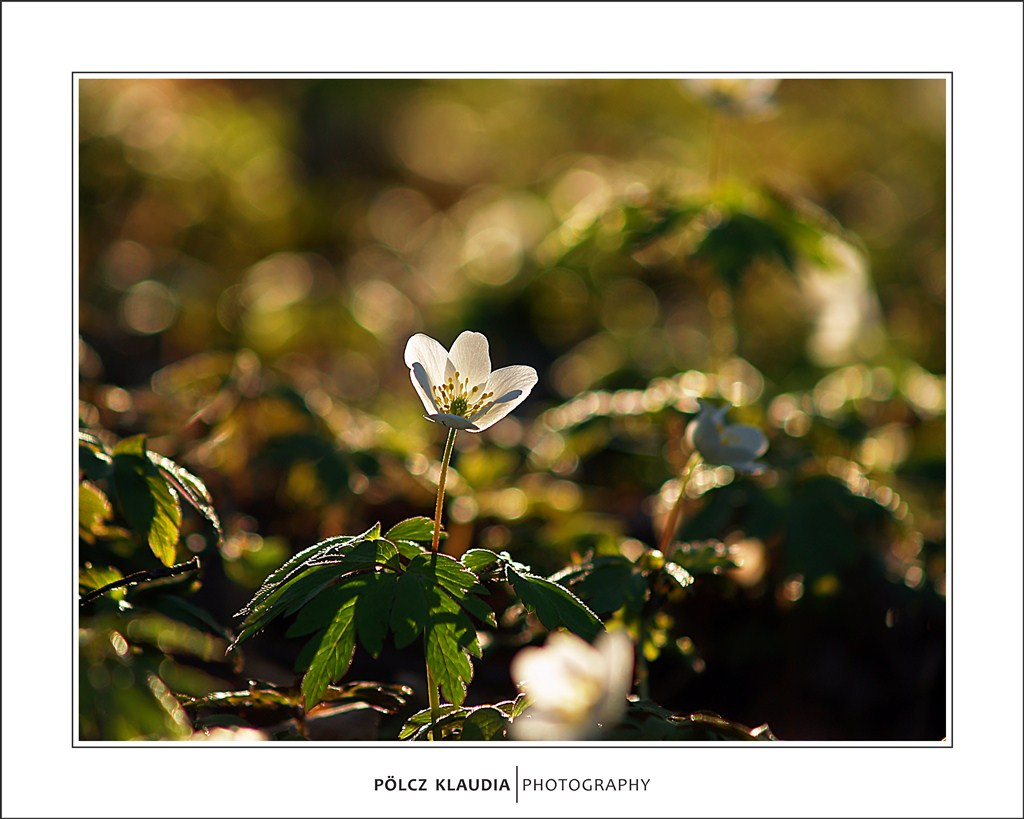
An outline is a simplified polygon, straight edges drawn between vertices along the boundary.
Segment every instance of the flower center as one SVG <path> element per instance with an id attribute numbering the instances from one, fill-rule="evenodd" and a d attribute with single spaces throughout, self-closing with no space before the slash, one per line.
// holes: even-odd
<path id="1" fill-rule="evenodd" d="M 495 402 L 488 400 L 494 397 L 492 392 L 482 393 L 479 385 L 470 388 L 468 378 L 462 378 L 457 371 L 441 385 L 432 387 L 433 395 L 439 410 L 443 413 L 468 418 L 491 406 Z"/>

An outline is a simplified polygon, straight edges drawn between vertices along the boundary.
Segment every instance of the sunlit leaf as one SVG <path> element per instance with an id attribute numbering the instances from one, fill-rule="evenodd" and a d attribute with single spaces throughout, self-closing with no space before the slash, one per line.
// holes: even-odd
<path id="1" fill-rule="evenodd" d="M 508 566 L 508 578 L 517 596 L 527 609 L 536 613 L 542 624 L 549 629 L 564 627 L 590 641 L 603 629 L 603 625 L 598 617 L 580 600 L 561 585 L 528 573 L 522 573 Z"/>
<path id="2" fill-rule="evenodd" d="M 181 510 L 177 493 L 146 456 L 145 436 L 137 436 L 121 441 L 114 451 L 114 482 L 122 512 L 132 528 L 141 534 L 159 560 L 166 566 L 174 565 L 181 520 Z"/>
<path id="3" fill-rule="evenodd" d="M 427 708 L 420 711 L 410 717 L 402 727 L 397 738 L 401 740 L 410 739 L 415 740 L 423 737 L 429 732 L 432 717 L 431 710 Z M 440 706 L 438 713 L 439 718 L 436 726 L 441 729 L 448 729 L 460 723 L 471 710 L 457 705 L 446 704 Z"/>
<path id="4" fill-rule="evenodd" d="M 87 481 L 83 481 L 79 486 L 79 536 L 88 543 L 92 543 L 98 535 L 102 534 L 113 513 L 111 505 L 105 494 L 97 487 Z"/>
<path id="5" fill-rule="evenodd" d="M 434 521 L 426 517 L 420 516 L 407 519 L 397 524 L 387 531 L 384 537 L 389 540 L 403 539 L 412 541 L 431 542 L 433 537 Z M 444 531 L 440 534 L 443 540 L 446 536 Z"/>
<path id="6" fill-rule="evenodd" d="M 354 651 L 356 638 L 355 617 L 355 608 L 359 592 L 365 587 L 361 578 L 350 582 L 343 587 L 345 593 L 336 612 L 321 641 L 302 682 L 302 689 L 306 710 L 310 709 L 320 702 L 328 684 L 341 678 L 347 671 L 351 663 Z"/>
<path id="7" fill-rule="evenodd" d="M 220 541 L 222 535 L 221 524 L 206 486 L 200 479 L 173 461 L 157 453 L 151 451 L 147 454 L 151 462 L 158 467 L 165 477 L 191 505 L 211 523 Z"/>
<path id="8" fill-rule="evenodd" d="M 505 739 L 505 732 L 508 725 L 508 721 L 501 711 L 493 707 L 481 707 L 473 710 L 464 720 L 460 737 L 461 741 L 492 741 Z"/>

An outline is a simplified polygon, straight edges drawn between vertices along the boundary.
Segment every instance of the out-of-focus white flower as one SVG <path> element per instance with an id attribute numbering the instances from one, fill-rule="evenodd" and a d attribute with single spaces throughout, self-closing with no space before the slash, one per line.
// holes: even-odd
<path id="1" fill-rule="evenodd" d="M 687 426 L 686 439 L 688 445 L 699 452 L 706 463 L 728 466 L 739 472 L 757 474 L 765 469 L 764 465 L 755 461 L 768 449 L 768 441 L 763 432 L 755 427 L 744 425 L 727 425 L 723 422 L 730 407 L 727 403 L 718 409 L 701 399 L 699 415 Z"/>
<path id="2" fill-rule="evenodd" d="M 264 732 L 255 728 L 233 727 L 217 727 L 211 729 L 195 731 L 190 739 L 194 741 L 227 742 L 255 742 L 268 741 L 270 737 Z"/>
<path id="3" fill-rule="evenodd" d="M 633 673 L 633 644 L 623 632 L 602 633 L 593 645 L 570 633 L 560 631 L 551 633 L 543 647 L 529 647 L 522 650 L 513 658 L 510 671 L 517 686 L 529 699 L 532 705 L 512 723 L 511 737 L 520 740 L 581 740 L 595 737 L 605 728 L 613 726 L 624 713 Z"/>
<path id="4" fill-rule="evenodd" d="M 806 299 L 814 312 L 814 329 L 807 342 L 808 356 L 821 367 L 837 366 L 866 358 L 877 352 L 885 338 L 877 294 L 872 284 L 867 255 L 839 237 L 828 237 L 822 240 L 819 252 L 825 263 L 804 265 L 800 272 L 800 281 Z"/>
<path id="5" fill-rule="evenodd" d="M 521 365 L 505 367 L 492 372 L 487 338 L 480 333 L 465 331 L 457 338 L 449 351 L 434 339 L 419 333 L 410 338 L 405 351 L 405 361 L 410 370 L 411 380 L 427 412 L 426 419 L 451 428 L 480 433 L 507 415 L 527 397 L 539 378 L 532 367 Z"/>
<path id="6" fill-rule="evenodd" d="M 729 114 L 737 116 L 753 116 L 766 113 L 771 110 L 774 94 L 781 80 L 777 78 L 757 78 L 753 79 L 733 78 L 693 78 L 681 80 L 682 85 L 702 100 L 705 104 Z"/>

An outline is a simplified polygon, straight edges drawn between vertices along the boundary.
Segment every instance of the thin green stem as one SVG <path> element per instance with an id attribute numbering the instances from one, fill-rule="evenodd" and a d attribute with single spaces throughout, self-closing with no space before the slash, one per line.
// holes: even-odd
<path id="1" fill-rule="evenodd" d="M 434 527 L 432 545 L 432 551 L 437 553 L 439 546 L 444 494 L 448 468 L 452 453 L 457 432 L 456 428 L 450 428 L 446 442 L 444 453 L 442 459 L 435 510 Z"/>
<path id="2" fill-rule="evenodd" d="M 439 687 L 434 678 L 428 661 L 426 664 L 426 676 L 430 710 L 431 714 L 431 737 L 432 741 L 440 741 L 441 737 L 440 729 L 438 725 L 440 714 L 440 696 Z M 424 643 L 425 655 L 427 647 L 427 636 L 425 632 L 424 637 Z"/>
<path id="3" fill-rule="evenodd" d="M 435 511 L 432 545 L 433 558 L 436 562 L 439 548 L 444 495 L 448 469 L 457 432 L 456 428 L 450 428 L 446 442 L 440 470 Z M 438 685 L 430 668 L 429 659 L 426 659 L 428 634 L 424 633 L 424 645 L 426 664 L 426 679 L 431 717 L 431 736 L 433 741 L 440 741 L 441 737 L 438 723 L 440 716 L 440 694 Z"/>
<path id="4" fill-rule="evenodd" d="M 669 514 L 659 542 L 658 548 L 663 554 L 667 553 L 669 547 L 681 521 L 686 498 L 686 490 L 695 469 L 700 460 L 700 454 L 695 451 L 690 456 L 682 473 L 680 490 L 679 495 Z"/>

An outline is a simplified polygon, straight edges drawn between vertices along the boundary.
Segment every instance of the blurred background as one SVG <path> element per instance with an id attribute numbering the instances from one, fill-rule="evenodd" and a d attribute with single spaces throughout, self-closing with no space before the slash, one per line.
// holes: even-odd
<path id="1" fill-rule="evenodd" d="M 188 597 L 217 641 L 269 570 L 323 537 L 432 512 L 443 430 L 425 421 L 402 357 L 409 335 L 425 331 L 447 347 L 464 328 L 487 333 L 494 367 L 529 363 L 541 374 L 537 389 L 512 416 L 481 435 L 460 435 L 448 485 L 449 554 L 475 546 L 505 551 L 544 575 L 595 553 L 630 553 L 654 543 L 678 488 L 682 433 L 700 397 L 733 403 L 732 419 L 763 427 L 771 440 L 765 475 L 737 479 L 728 468 L 703 469 L 690 484 L 683 539 L 722 539 L 743 566 L 710 576 L 667 602 L 649 648 L 652 699 L 675 711 L 711 710 L 752 726 L 767 722 L 779 738 L 807 740 L 921 740 L 945 737 L 946 90 L 943 79 L 764 79 L 748 81 L 648 79 L 167 79 L 89 79 L 80 81 L 80 424 L 111 441 L 137 433 L 205 480 L 224 526 L 224 541 L 187 513 L 178 558 L 201 557 L 204 571 Z M 299 647 L 277 624 L 245 646 L 244 662 L 225 662 L 210 642 L 159 674 L 172 691 L 196 694 L 239 687 L 250 677 L 288 685 Z M 90 625 L 83 621 L 83 738 L 174 735 L 174 725 L 131 713 L 103 650 L 88 651 Z M 470 704 L 514 695 L 507 660 L 537 633 L 522 628 L 494 633 L 470 694 Z M 422 656 L 412 649 L 372 660 L 358 652 L 350 677 L 421 686 Z M 81 560 L 134 572 L 156 564 L 148 550 L 100 541 L 83 544 Z M 176 644 L 153 637 L 149 642 L 167 662 Z M 371 739 L 377 726 L 346 727 Z M 145 644 L 153 623 L 134 629 Z"/>

